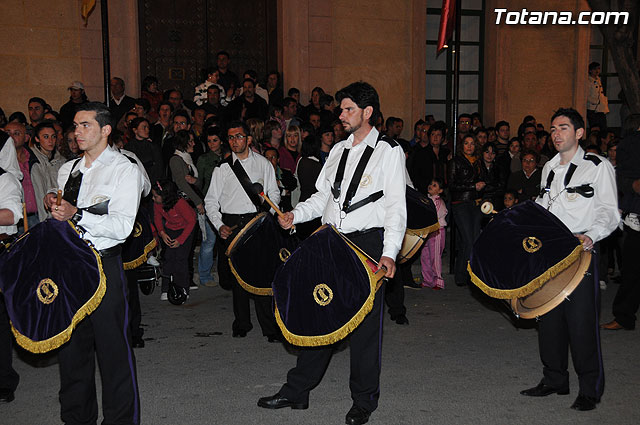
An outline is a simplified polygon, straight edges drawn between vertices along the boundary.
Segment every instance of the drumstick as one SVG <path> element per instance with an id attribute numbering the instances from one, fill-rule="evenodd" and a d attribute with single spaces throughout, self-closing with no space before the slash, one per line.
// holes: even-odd
<path id="1" fill-rule="evenodd" d="M 276 204 L 272 202 L 268 196 L 263 192 L 260 192 L 259 195 L 269 204 L 280 217 L 284 218 L 284 213 L 280 210 Z"/>
<path id="2" fill-rule="evenodd" d="M 277 213 L 279 217 L 284 218 L 285 214 L 280 210 L 276 204 L 272 202 L 268 196 L 262 191 L 259 194 L 271 207 Z M 295 229 L 295 225 L 291 225 L 292 233 Z"/>
<path id="3" fill-rule="evenodd" d="M 60 206 L 61 205 L 62 195 L 62 190 L 57 190 L 56 206 Z"/>
<path id="4" fill-rule="evenodd" d="M 26 206 L 26 203 L 23 203 L 23 225 L 25 233 L 28 229 L 27 212 Z"/>

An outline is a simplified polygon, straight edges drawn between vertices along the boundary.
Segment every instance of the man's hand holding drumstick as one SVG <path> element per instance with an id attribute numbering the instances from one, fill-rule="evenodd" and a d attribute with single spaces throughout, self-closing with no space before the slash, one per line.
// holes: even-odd
<path id="1" fill-rule="evenodd" d="M 60 221 L 65 221 L 71 219 L 78 210 L 78 208 L 74 206 L 62 198 L 62 191 L 58 190 L 56 194 L 52 193 L 45 194 L 44 201 L 45 207 L 50 211 L 53 218 Z"/>

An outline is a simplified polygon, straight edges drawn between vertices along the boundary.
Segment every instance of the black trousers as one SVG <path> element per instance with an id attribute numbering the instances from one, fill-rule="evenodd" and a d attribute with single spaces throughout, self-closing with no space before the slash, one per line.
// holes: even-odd
<path id="1" fill-rule="evenodd" d="M 98 308 L 90 315 L 79 323 L 68 342 L 59 349 L 59 361 L 61 385 L 59 396 L 61 407 L 61 419 L 66 424 L 96 424 L 98 416 L 95 382 L 95 362 L 96 354 L 102 378 L 102 400 L 104 425 L 116 424 L 121 425 L 139 424 L 140 410 L 135 358 L 131 344 L 131 338 L 129 330 L 129 312 L 126 296 L 127 289 L 120 254 L 112 257 L 102 258 L 103 270 L 106 276 L 106 292 Z"/>
<path id="2" fill-rule="evenodd" d="M 370 412 L 374 411 L 378 406 L 381 363 L 382 331 L 385 284 L 376 293 L 373 307 L 371 311 L 362 322 L 350 335 L 350 377 L 349 381 L 352 399 L 354 404 Z M 330 346 L 302 349 L 297 359 L 296 366 L 287 373 L 287 381 L 280 390 L 281 395 L 295 402 L 307 402 L 309 398 L 309 392 L 319 384 L 331 359 L 334 347 Z M 379 259 L 382 252 L 382 232 L 373 232 L 361 236 L 349 235 L 349 239 L 368 253 L 372 258 Z"/>
<path id="3" fill-rule="evenodd" d="M 411 260 L 402 264 L 396 264 L 397 268 L 394 278 L 389 279 L 385 286 L 385 301 L 388 307 L 388 311 L 393 321 L 398 316 L 406 315 L 406 308 L 404 304 L 405 293 L 404 284 L 406 282 L 413 282 L 413 277 L 411 271 L 411 266 L 414 260 Z"/>
<path id="4" fill-rule="evenodd" d="M 604 390 L 604 372 L 601 352 L 598 315 L 600 300 L 600 289 L 596 271 L 598 258 L 594 253 L 589 270 L 578 286 L 568 298 L 551 311 L 540 318 L 538 335 L 540 355 L 543 365 L 543 376 L 542 383 L 557 389 L 568 389 L 569 385 L 568 362 L 568 351 L 570 350 L 574 367 L 578 376 L 580 394 L 599 400 Z"/>
<path id="5" fill-rule="evenodd" d="M 12 366 L 12 358 L 13 354 L 12 347 L 12 336 L 10 324 L 3 295 L 0 292 L 0 390 L 6 390 L 15 391 L 19 382 L 19 376 Z"/>
<path id="6" fill-rule="evenodd" d="M 195 228 L 182 245 L 175 248 L 170 248 L 163 242 L 164 253 L 162 269 L 164 276 L 173 276 L 173 282 L 177 287 L 184 288 L 189 294 L 189 288 L 191 283 L 189 265 L 193 261 L 190 255 L 192 248 Z M 170 238 L 174 239 L 182 234 L 182 230 L 164 229 Z M 169 287 L 169 279 L 163 276 L 162 285 L 162 292 L 166 292 Z"/>
<path id="7" fill-rule="evenodd" d="M 125 270 L 126 281 L 128 289 L 127 296 L 130 313 L 130 331 L 133 341 L 141 340 L 144 332 L 144 331 L 141 327 L 141 310 L 137 269 Z"/>
<path id="8" fill-rule="evenodd" d="M 242 288 L 231 271 L 228 260 L 230 259 L 224 254 L 236 233 L 235 231 L 234 234 L 226 239 L 219 238 L 221 244 L 218 259 L 218 274 L 222 287 L 231 287 L 233 302 L 234 320 L 232 327 L 232 332 L 249 332 L 253 327 L 251 320 L 250 305 L 250 300 L 253 299 L 255 306 L 256 315 L 264 336 L 275 336 L 280 334 L 280 331 L 275 320 L 273 309 L 273 296 L 263 296 L 251 294 Z M 242 216 L 227 214 L 223 214 L 222 218 L 225 225 L 232 227 L 237 225 L 236 231 L 242 230 L 243 226 L 255 215 Z"/>
<path id="9" fill-rule="evenodd" d="M 625 225 L 625 233 L 622 252 L 623 257 L 622 264 L 622 282 L 616 294 L 613 304 L 613 313 L 617 322 L 624 327 L 628 329 L 635 329 L 636 314 L 640 305 L 640 232 L 634 230 Z"/>

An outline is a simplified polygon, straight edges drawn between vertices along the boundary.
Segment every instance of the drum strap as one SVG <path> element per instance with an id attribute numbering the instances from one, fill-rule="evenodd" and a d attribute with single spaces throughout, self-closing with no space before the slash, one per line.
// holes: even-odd
<path id="1" fill-rule="evenodd" d="M 350 203 L 356 193 L 368 162 L 374 152 L 374 148 L 367 146 L 364 151 L 357 165 L 346 193 L 345 199 L 342 206 L 343 213 L 350 213 L 368 204 L 376 201 L 383 196 L 383 191 L 376 192 L 353 204 Z M 341 185 L 346 165 L 349 150 L 345 149 L 342 154 L 332 189 L 331 188 L 334 199 L 338 200 L 341 192 Z M 380 136 L 376 142 L 376 147 L 378 142 L 381 138 Z"/>
<path id="2" fill-rule="evenodd" d="M 6 171 L 1 167 L 0 168 L 0 176 L 2 176 Z"/>
<path id="3" fill-rule="evenodd" d="M 577 193 L 584 197 L 589 198 L 594 197 L 594 190 L 590 184 L 584 184 L 579 186 L 571 187 L 567 187 L 569 184 L 571 179 L 577 168 L 577 165 L 571 162 L 565 176 L 564 181 L 565 190 L 569 193 Z M 545 188 L 541 190 L 540 197 L 542 197 L 546 193 L 550 193 L 550 187 L 555 175 L 554 171 L 552 169 L 548 175 L 546 184 Z"/>
<path id="4" fill-rule="evenodd" d="M 252 202 L 256 206 L 258 211 L 260 211 L 262 207 L 261 197 L 256 191 L 253 186 L 253 184 L 250 179 L 239 160 L 233 161 L 231 156 L 229 156 L 228 163 L 231 169 L 241 185 L 247 195 Z"/>
<path id="5" fill-rule="evenodd" d="M 68 202 L 74 206 L 77 206 L 77 200 L 83 176 L 82 172 L 79 170 L 74 171 L 75 167 L 80 162 L 80 158 L 74 162 L 69 175 L 64 187 L 64 193 L 63 198 Z"/>

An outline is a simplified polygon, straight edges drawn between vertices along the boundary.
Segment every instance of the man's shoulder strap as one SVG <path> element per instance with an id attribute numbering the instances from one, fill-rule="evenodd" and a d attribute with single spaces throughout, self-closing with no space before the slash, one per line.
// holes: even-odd
<path id="1" fill-rule="evenodd" d="M 390 137 L 381 133 L 380 133 L 378 137 L 378 141 L 382 140 L 389 144 L 392 148 L 394 148 L 398 146 L 400 146 L 399 143 Z"/>
<path id="2" fill-rule="evenodd" d="M 9 138 L 9 135 L 5 132 L 1 130 L 0 131 L 0 151 L 3 149 L 6 143 Z"/>
<path id="3" fill-rule="evenodd" d="M 592 162 L 597 166 L 603 161 L 596 155 L 591 154 L 589 153 L 585 153 L 584 158 L 584 159 Z"/>

